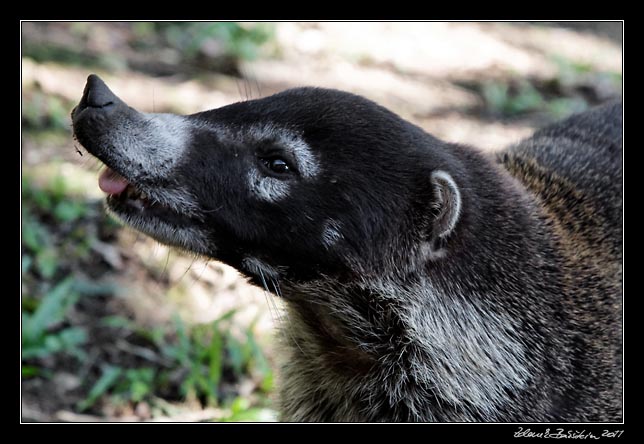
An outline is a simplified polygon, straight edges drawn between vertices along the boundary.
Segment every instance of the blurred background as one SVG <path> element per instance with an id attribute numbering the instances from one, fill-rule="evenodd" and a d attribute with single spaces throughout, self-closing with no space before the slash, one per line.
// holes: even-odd
<path id="1" fill-rule="evenodd" d="M 71 135 L 70 112 L 80 98 L 88 74 L 97 72 L 120 98 L 141 111 L 188 114 L 305 85 L 343 89 L 371 98 L 440 138 L 493 151 L 529 135 L 538 127 L 622 94 L 622 22 L 527 23 L 349 23 L 107 22 L 103 23 L 22 22 L 22 421 L 275 421 L 273 397 L 277 376 L 274 371 L 273 330 L 283 324 L 279 300 L 248 284 L 231 267 L 176 252 L 124 228 L 104 214 L 97 178 L 100 165 L 76 147 Z"/>

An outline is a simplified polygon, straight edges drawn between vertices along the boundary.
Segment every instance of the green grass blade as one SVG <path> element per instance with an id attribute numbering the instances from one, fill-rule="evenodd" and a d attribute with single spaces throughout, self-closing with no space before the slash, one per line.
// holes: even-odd
<path id="1" fill-rule="evenodd" d="M 104 394 L 116 383 L 122 372 L 122 369 L 118 367 L 108 366 L 99 379 L 89 392 L 87 398 L 77 404 L 78 411 L 83 411 L 94 405 L 99 398 Z"/>
<path id="2" fill-rule="evenodd" d="M 223 368 L 223 359 L 224 347 L 222 334 L 217 329 L 215 324 L 213 324 L 213 328 L 212 337 L 209 349 L 209 380 L 211 400 L 215 405 L 218 401 L 218 389 L 222 374 Z"/>
<path id="3" fill-rule="evenodd" d="M 59 284 L 45 296 L 40 304 L 33 314 L 24 322 L 22 327 L 23 339 L 23 344 L 34 343 L 43 335 L 48 327 L 62 320 L 65 313 L 65 308 L 68 303 L 68 300 L 76 296 L 72 290 L 73 282 L 73 278 L 67 278 Z"/>

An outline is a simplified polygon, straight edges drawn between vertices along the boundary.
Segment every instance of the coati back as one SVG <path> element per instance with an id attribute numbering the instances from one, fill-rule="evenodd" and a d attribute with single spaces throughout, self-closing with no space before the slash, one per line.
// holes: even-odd
<path id="1" fill-rule="evenodd" d="M 594 381 L 594 387 L 572 385 L 568 386 L 568 396 L 587 406 L 584 418 L 588 420 L 619 420 L 621 416 L 622 381 L 621 377 L 622 359 L 621 351 L 622 337 L 621 323 L 622 291 L 622 122 L 621 103 L 610 103 L 538 131 L 531 138 L 499 155 L 500 160 L 510 173 L 519 179 L 536 197 L 548 220 L 552 238 L 556 240 L 557 250 L 562 260 L 563 280 L 563 313 L 568 313 L 566 322 L 571 342 L 568 351 L 573 373 Z"/>
<path id="2" fill-rule="evenodd" d="M 73 112 L 74 135 L 85 148 L 108 166 L 98 179 L 111 214 L 160 241 L 225 262 L 285 301 L 289 317 L 281 337 L 280 417 L 282 421 L 616 421 L 621 419 L 621 106 L 611 105 L 564 121 L 503 152 L 497 161 L 471 148 L 439 140 L 367 99 L 337 90 L 301 88 L 188 116 L 138 113 L 114 95 L 98 77 L 90 75 L 82 100 Z"/>

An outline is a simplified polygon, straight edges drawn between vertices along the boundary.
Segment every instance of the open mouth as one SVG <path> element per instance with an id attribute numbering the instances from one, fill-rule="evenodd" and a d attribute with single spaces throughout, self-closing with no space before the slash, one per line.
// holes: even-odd
<path id="1" fill-rule="evenodd" d="M 163 206 L 148 196 L 149 195 L 129 182 L 120 174 L 106 166 L 99 177 L 99 188 L 108 195 L 107 202 L 111 209 L 118 211 L 119 210 L 143 212 L 154 208 L 160 210 Z M 171 211 L 167 206 L 166 211 Z"/>
<path id="2" fill-rule="evenodd" d="M 156 191 L 149 191 L 143 187 L 134 185 L 119 173 L 106 166 L 99 176 L 99 186 L 107 195 L 106 202 L 108 210 L 119 219 L 135 229 L 144 233 L 165 244 L 182 248 L 189 251 L 205 254 L 212 250 L 201 228 L 201 221 L 195 214 L 190 212 L 188 207 L 177 207 L 175 202 L 178 198 L 171 190 L 163 189 Z M 181 202 L 186 202 L 184 194 Z"/>
<path id="3" fill-rule="evenodd" d="M 142 186 L 135 185 L 119 173 L 106 165 L 99 177 L 99 188 L 107 194 L 106 202 L 108 207 L 114 214 L 139 230 L 150 233 L 151 228 L 146 222 L 155 219 L 177 228 L 197 222 L 189 213 L 186 208 L 180 209 L 172 205 L 172 192 L 167 190 L 160 190 L 156 192 L 149 191 Z"/>

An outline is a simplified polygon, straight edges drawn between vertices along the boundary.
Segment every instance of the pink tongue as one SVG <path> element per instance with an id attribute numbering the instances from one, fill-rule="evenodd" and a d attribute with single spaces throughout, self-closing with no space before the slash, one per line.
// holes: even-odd
<path id="1" fill-rule="evenodd" d="M 107 166 L 101 173 L 98 180 L 99 188 L 104 192 L 110 194 L 118 194 L 125 190 L 128 185 L 128 181 L 120 175 L 109 168 Z"/>

